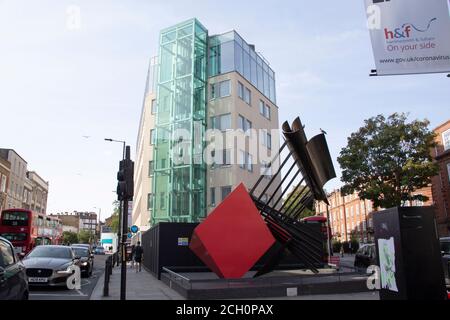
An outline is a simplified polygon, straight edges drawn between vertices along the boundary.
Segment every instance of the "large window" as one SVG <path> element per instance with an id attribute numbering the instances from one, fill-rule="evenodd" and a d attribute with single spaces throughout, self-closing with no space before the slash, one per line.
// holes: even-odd
<path id="1" fill-rule="evenodd" d="M 270 106 L 266 104 L 263 100 L 260 100 L 259 103 L 259 111 L 261 115 L 270 120 L 271 114 L 270 110 Z"/>
<path id="2" fill-rule="evenodd" d="M 153 175 L 153 171 L 154 163 L 153 161 L 149 161 L 148 174 L 149 177 L 152 177 Z"/>
<path id="3" fill-rule="evenodd" d="M 231 129 L 231 114 L 223 114 L 225 115 L 216 116 L 211 118 L 212 128 L 213 129 L 215 129 L 223 131 Z"/>
<path id="4" fill-rule="evenodd" d="M 252 124 L 249 120 L 244 117 L 240 115 L 238 117 L 238 125 L 239 129 L 243 130 L 246 134 L 250 135 L 251 130 L 252 128 Z"/>
<path id="5" fill-rule="evenodd" d="M 147 196 L 147 209 L 148 211 L 152 210 L 153 202 L 153 195 L 152 193 L 148 193 Z"/>
<path id="6" fill-rule="evenodd" d="M 252 157 L 249 153 L 244 151 L 240 151 L 240 157 L 239 162 L 240 168 L 247 170 L 250 172 L 254 171 L 253 170 L 253 161 Z"/>
<path id="7" fill-rule="evenodd" d="M 272 146 L 271 136 L 272 135 L 268 133 L 267 130 L 261 130 L 260 133 L 260 143 L 264 146 L 265 146 L 270 150 Z"/>
<path id="8" fill-rule="evenodd" d="M 215 189 L 213 186 L 211 189 L 210 187 L 211 201 L 211 205 L 213 208 L 216 204 L 216 198 Z"/>
<path id="9" fill-rule="evenodd" d="M 231 92 L 231 85 L 230 80 L 226 80 L 217 83 L 211 84 L 211 96 L 210 94 L 211 99 L 221 98 L 225 97 L 230 96 Z"/>
<path id="10" fill-rule="evenodd" d="M 150 143 L 151 145 L 155 145 L 156 143 L 156 138 L 155 129 L 151 129 L 150 132 Z"/>
<path id="11" fill-rule="evenodd" d="M 156 114 L 157 112 L 157 106 L 156 99 L 153 99 L 151 103 L 151 114 Z"/>
<path id="12" fill-rule="evenodd" d="M 450 129 L 442 133 L 442 137 L 444 149 L 445 151 L 450 149 Z"/>
<path id="13" fill-rule="evenodd" d="M 238 82 L 238 93 L 239 99 L 240 97 L 243 101 L 244 99 L 244 88 L 245 88 L 243 84 L 240 82 Z"/>
<path id="14" fill-rule="evenodd" d="M 247 88 L 245 86 L 244 93 L 244 101 L 249 105 L 251 105 L 251 91 Z"/>
<path id="15" fill-rule="evenodd" d="M 1 177 L 0 186 L 0 192 L 2 192 L 6 193 L 6 183 L 7 177 L 5 175 L 1 175 L 0 173 Z"/>
<path id="16" fill-rule="evenodd" d="M 231 192 L 232 188 L 231 186 L 223 186 L 225 187 L 221 187 L 222 202 Z"/>

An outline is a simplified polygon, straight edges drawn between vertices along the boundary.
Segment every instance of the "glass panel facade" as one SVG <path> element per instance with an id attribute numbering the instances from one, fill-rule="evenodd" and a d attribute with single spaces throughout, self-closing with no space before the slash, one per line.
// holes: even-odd
<path id="1" fill-rule="evenodd" d="M 195 18 L 162 31 L 160 36 L 159 73 L 159 78 L 157 90 L 158 110 L 156 117 L 156 144 L 154 150 L 153 195 L 152 225 L 162 222 L 197 222 L 206 216 L 206 166 L 201 155 L 203 148 L 206 120 L 206 89 L 207 31 Z"/>
<path id="2" fill-rule="evenodd" d="M 276 105 L 275 80 L 275 73 L 261 56 L 255 52 L 254 47 L 247 44 L 236 32 L 233 31 L 225 34 L 213 36 L 209 38 L 209 76 L 211 77 L 230 72 L 235 71 L 239 73 L 251 83 L 272 102 Z"/>

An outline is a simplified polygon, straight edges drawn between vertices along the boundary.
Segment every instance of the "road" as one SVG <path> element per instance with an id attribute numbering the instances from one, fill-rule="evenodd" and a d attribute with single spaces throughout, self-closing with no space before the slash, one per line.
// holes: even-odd
<path id="1" fill-rule="evenodd" d="M 96 255 L 94 259 L 94 267 L 92 276 L 88 278 L 81 278 L 81 290 L 69 290 L 65 288 L 30 288 L 30 292 L 29 297 L 30 300 L 89 300 L 90 297 L 96 285 L 98 280 L 104 271 L 105 261 L 107 256 Z"/>

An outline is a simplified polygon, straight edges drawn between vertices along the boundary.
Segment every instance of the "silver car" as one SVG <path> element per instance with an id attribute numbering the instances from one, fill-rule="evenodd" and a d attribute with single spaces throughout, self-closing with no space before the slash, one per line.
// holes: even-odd
<path id="1" fill-rule="evenodd" d="M 26 273 L 28 277 L 28 282 L 29 286 L 66 286 L 67 278 L 72 274 L 69 270 L 71 266 L 75 265 L 80 266 L 80 257 L 75 256 L 74 251 L 69 246 L 47 245 L 42 245 L 34 248 L 22 261 L 26 268 Z"/>

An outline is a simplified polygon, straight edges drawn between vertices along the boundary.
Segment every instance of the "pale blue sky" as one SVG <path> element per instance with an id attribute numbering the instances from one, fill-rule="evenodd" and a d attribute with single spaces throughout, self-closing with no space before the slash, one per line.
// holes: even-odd
<path id="1" fill-rule="evenodd" d="M 300 116 L 305 124 L 308 137 L 318 133 L 320 128 L 326 129 L 333 160 L 337 157 L 349 134 L 359 128 L 364 120 L 379 113 L 410 112 L 412 117 L 428 118 L 433 128 L 449 118 L 450 80 L 443 75 L 430 75 L 368 78 L 368 73 L 374 66 L 369 35 L 366 27 L 363 0 L 329 1 L 221 1 L 71 0 L 0 0 L 0 146 L 13 148 L 28 161 L 29 167 L 50 181 L 49 212 L 102 208 L 102 217 L 109 216 L 115 195 L 117 162 L 121 155 L 121 145 L 104 142 L 105 137 L 124 139 L 134 147 L 136 138 L 149 58 L 157 54 L 158 30 L 196 16 L 209 30 L 210 34 L 221 33 L 234 29 L 267 58 L 276 74 L 280 121 Z M 81 30 L 70 30 L 66 27 L 67 17 L 66 10 L 71 4 L 81 8 Z M 334 179 L 326 188 L 338 186 L 340 180 Z"/>

